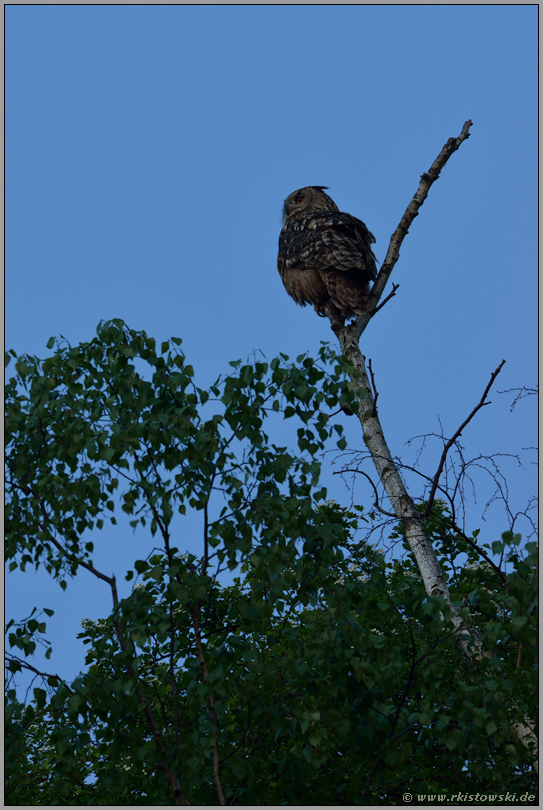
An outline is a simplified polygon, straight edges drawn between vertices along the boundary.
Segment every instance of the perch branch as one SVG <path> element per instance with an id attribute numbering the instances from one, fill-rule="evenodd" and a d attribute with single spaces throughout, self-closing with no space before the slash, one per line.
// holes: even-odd
<path id="1" fill-rule="evenodd" d="M 427 196 L 430 188 L 451 156 L 468 136 L 472 122 L 467 120 L 459 137 L 449 139 L 427 173 L 422 176 L 418 190 L 411 201 L 391 239 L 387 254 L 369 298 L 368 311 L 359 316 L 353 325 L 333 328 L 338 337 L 342 352 L 353 364 L 354 370 L 351 376 L 359 405 L 357 412 L 362 428 L 364 441 L 371 455 L 378 474 L 395 513 L 405 532 L 405 536 L 418 567 L 427 593 L 430 597 L 442 596 L 450 608 L 453 616 L 452 620 L 462 649 L 467 655 L 481 658 L 484 654 L 481 635 L 477 628 L 465 622 L 452 600 L 449 589 L 425 526 L 407 489 L 385 439 L 383 428 L 375 409 L 372 387 L 365 366 L 365 359 L 360 351 L 359 338 L 372 317 L 393 268 L 399 257 L 399 251 L 409 227 Z"/>
<path id="2" fill-rule="evenodd" d="M 473 121 L 469 120 L 464 123 L 460 136 L 449 139 L 428 171 L 422 175 L 419 186 L 391 238 L 388 250 L 380 271 L 371 291 L 366 312 L 358 316 L 354 324 L 350 328 L 354 337 L 359 338 L 378 308 L 379 301 L 384 291 L 385 286 L 400 255 L 400 248 L 409 228 L 427 197 L 431 187 L 452 155 L 470 135 L 469 131 Z"/>

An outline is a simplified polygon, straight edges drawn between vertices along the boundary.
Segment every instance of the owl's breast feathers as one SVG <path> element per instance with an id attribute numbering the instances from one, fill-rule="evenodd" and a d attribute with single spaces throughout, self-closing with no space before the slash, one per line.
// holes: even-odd
<path id="1" fill-rule="evenodd" d="M 300 305 L 313 304 L 318 313 L 323 315 L 325 302 L 331 301 L 346 318 L 364 311 L 367 304 L 368 282 L 376 278 L 376 260 L 370 245 L 376 240 L 363 222 L 346 213 L 325 211 L 310 211 L 302 215 L 289 217 L 281 232 L 279 242 L 278 269 L 288 293 Z"/>
<path id="2" fill-rule="evenodd" d="M 279 260 L 286 269 L 295 268 L 299 270 L 314 269 L 360 270 L 360 281 L 367 282 L 376 278 L 376 261 L 371 246 L 376 240 L 363 222 L 348 214 L 339 212 L 309 212 L 304 215 L 290 217 L 282 229 L 279 240 Z"/>

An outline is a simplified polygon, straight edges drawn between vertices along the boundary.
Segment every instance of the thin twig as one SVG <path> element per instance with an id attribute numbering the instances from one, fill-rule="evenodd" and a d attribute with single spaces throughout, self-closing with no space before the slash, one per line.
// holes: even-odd
<path id="1" fill-rule="evenodd" d="M 70 694 L 74 694 L 73 690 L 68 685 L 64 679 L 57 675 L 43 672 L 40 671 L 22 659 L 9 653 L 6 653 L 7 661 L 12 661 L 16 662 L 21 666 L 33 672 L 44 679 L 52 678 L 56 679 L 59 683 L 63 684 Z"/>
<path id="2" fill-rule="evenodd" d="M 451 527 L 455 533 L 461 537 L 461 539 L 468 543 L 487 563 L 494 571 L 501 580 L 508 592 L 510 589 L 509 582 L 505 574 L 491 559 L 487 554 L 473 539 L 468 536 L 457 526 L 455 522 L 451 522 Z"/>
<path id="3" fill-rule="evenodd" d="M 371 383 L 373 391 L 373 415 L 376 416 L 377 414 L 377 405 L 378 393 L 376 389 L 375 380 L 373 370 L 372 368 L 371 357 L 368 361 L 368 366 L 370 374 Z"/>
<path id="4" fill-rule="evenodd" d="M 175 628 L 173 616 L 173 606 L 171 601 L 169 607 L 170 650 L 169 663 L 169 671 L 172 694 L 172 698 L 175 726 L 175 744 L 178 745 L 179 739 L 179 718 L 178 699 L 177 688 L 175 680 L 174 658 L 175 640 Z"/>
<path id="5" fill-rule="evenodd" d="M 173 561 L 171 556 L 170 539 L 168 528 L 161 518 L 156 507 L 148 498 L 148 504 L 151 509 L 155 520 L 161 532 L 164 542 L 168 563 L 171 567 Z M 151 452 L 149 451 L 148 457 L 154 469 L 157 480 L 157 484 L 162 483 L 153 457 Z M 148 486 L 148 481 L 141 471 L 137 470 L 138 473 L 143 484 Z M 137 453 L 133 453 L 137 462 L 140 463 Z M 145 491 L 145 485 L 142 489 Z"/>
<path id="6" fill-rule="evenodd" d="M 378 511 L 387 516 L 393 518 L 397 519 L 397 515 L 386 511 L 379 506 L 379 497 L 377 489 L 373 481 L 369 475 L 363 471 L 359 469 L 349 468 L 344 468 L 340 470 L 333 472 L 333 475 L 340 474 L 347 472 L 351 472 L 361 474 L 367 478 L 373 488 L 375 494 L 376 500 L 373 505 Z"/>
<path id="7" fill-rule="evenodd" d="M 125 667 L 127 674 L 136 682 L 135 693 L 142 706 L 148 724 L 159 749 L 163 747 L 163 738 L 157 724 L 150 707 L 149 702 L 138 681 L 138 676 L 132 665 L 127 660 Z M 170 771 L 164 763 L 160 763 L 157 767 L 164 772 L 169 782 L 174 794 L 175 804 L 183 806 L 190 804 L 183 795 L 176 775 Z M 113 622 L 122 651 L 127 653 L 127 647 L 121 627 L 118 621 Z"/>
<path id="8" fill-rule="evenodd" d="M 509 393 L 518 392 L 515 397 L 511 405 L 510 410 L 512 412 L 516 404 L 522 399 L 528 396 L 532 396 L 533 395 L 538 396 L 538 385 L 534 388 L 523 386 L 521 387 L 512 388 L 496 392 L 499 394 L 504 394 Z"/>
<path id="9" fill-rule="evenodd" d="M 374 315 L 380 310 L 384 307 L 389 300 L 396 295 L 396 292 L 400 285 L 393 283 L 393 288 L 391 293 L 374 309 L 373 314 Z"/>
<path id="10" fill-rule="evenodd" d="M 494 371 L 478 405 L 472 411 L 453 436 L 446 444 L 443 451 L 436 474 L 433 479 L 432 487 L 428 499 L 424 516 L 428 517 L 431 511 L 440 476 L 441 476 L 448 452 L 453 445 L 460 436 L 465 428 L 479 410 L 485 405 L 490 403 L 485 402 L 487 396 L 493 383 L 506 361 L 502 360 L 501 364 Z"/>
<path id="11" fill-rule="evenodd" d="M 432 515 L 432 520 L 441 523 L 445 528 L 450 527 L 461 539 L 467 543 L 486 561 L 503 583 L 508 590 L 509 584 L 506 576 L 499 566 L 495 564 L 485 551 L 459 527 L 456 521 L 456 517 L 454 501 L 449 492 L 441 486 L 439 484 L 437 488 L 447 499 L 451 509 L 451 516 L 450 520 L 443 519 L 436 515 Z M 415 467 L 399 462 L 397 462 L 401 468 L 414 473 L 431 483 L 434 480 Z M 341 474 L 347 472 L 359 473 L 365 476 L 372 486 L 377 497 L 377 490 L 373 481 L 365 472 L 359 469 L 349 468 L 344 468 L 332 474 Z M 376 503 L 373 506 L 386 516 L 396 518 L 395 514 L 387 512 Z"/>

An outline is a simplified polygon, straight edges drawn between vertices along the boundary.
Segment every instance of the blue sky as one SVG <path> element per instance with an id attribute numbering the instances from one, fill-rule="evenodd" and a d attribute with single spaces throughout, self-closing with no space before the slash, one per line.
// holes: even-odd
<path id="1" fill-rule="evenodd" d="M 13 5 L 6 7 L 6 347 L 44 357 L 48 337 L 64 335 L 72 344 L 92 338 L 99 320 L 117 317 L 161 340 L 178 335 L 202 386 L 228 370 L 228 362 L 260 350 L 269 356 L 317 351 L 321 340 L 334 340 L 325 320 L 297 307 L 283 289 L 275 266 L 283 198 L 307 184 L 327 185 L 339 208 L 363 219 L 376 236 L 375 254 L 382 261 L 390 238 L 420 179 L 449 137 L 458 135 L 466 118 L 473 119 L 472 136 L 451 159 L 406 238 L 392 280 L 401 285 L 397 295 L 373 321 L 363 336 L 362 351 L 372 359 L 379 391 L 380 415 L 393 453 L 413 459 L 405 443 L 413 436 L 440 430 L 450 436 L 479 399 L 493 369 L 507 359 L 494 391 L 536 383 L 536 267 L 537 9 L 536 5 L 324 6 Z M 49 625 L 56 650 L 50 668 L 72 677 L 83 663 L 82 646 L 74 640 L 81 618 L 101 616 L 109 610 L 109 594 L 82 576 L 64 593 L 37 574 L 8 576 L 8 615 L 20 616 L 36 604 L 57 610 Z M 463 434 L 466 453 L 516 453 L 535 444 L 536 407 L 532 397 L 509 411 L 513 396 L 496 394 Z M 149 537 L 132 538 L 130 530 L 96 553 L 121 578 L 130 561 L 150 550 Z M 487 491 L 482 483 L 478 503 L 470 506 L 471 529 L 479 527 L 489 543 L 508 526 L 496 504 L 481 521 Z M 514 505 L 520 510 L 536 485 L 529 454 L 525 470 L 504 458 Z M 350 496 L 325 461 L 322 479 L 336 499 L 347 503 Z M 344 420 L 350 447 L 362 447 L 358 421 Z M 428 451 L 426 470 L 435 470 L 438 445 Z M 369 501 L 369 492 L 360 487 L 356 501 Z"/>

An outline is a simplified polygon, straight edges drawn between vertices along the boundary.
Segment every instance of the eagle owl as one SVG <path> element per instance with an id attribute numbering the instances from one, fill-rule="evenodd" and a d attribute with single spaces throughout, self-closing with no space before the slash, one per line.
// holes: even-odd
<path id="1" fill-rule="evenodd" d="M 376 279 L 376 260 L 371 248 L 376 239 L 362 221 L 346 213 L 342 213 L 330 197 L 324 192 L 325 186 L 309 186 L 291 193 L 285 200 L 283 214 L 283 227 L 279 236 L 278 270 L 288 294 L 300 305 L 313 304 L 318 315 L 329 317 L 333 328 L 344 325 L 345 320 L 365 311 L 367 307 L 370 281 Z"/>

